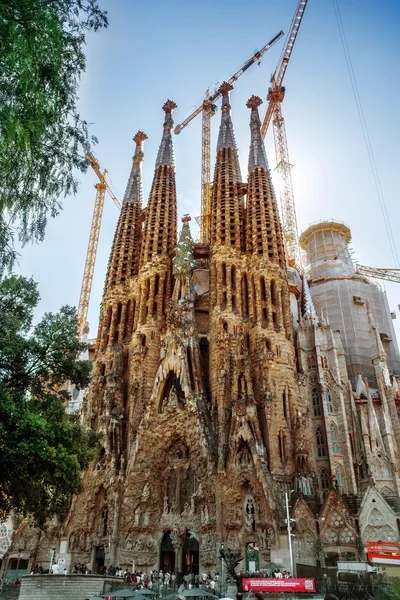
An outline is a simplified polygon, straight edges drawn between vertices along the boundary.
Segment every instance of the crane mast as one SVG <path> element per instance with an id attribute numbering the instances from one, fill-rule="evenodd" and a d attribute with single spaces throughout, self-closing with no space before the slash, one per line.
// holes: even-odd
<path id="1" fill-rule="evenodd" d="M 96 258 L 102 218 L 105 195 L 107 187 L 105 182 L 106 170 L 101 174 L 102 180 L 95 185 L 96 193 L 96 197 L 91 225 L 87 251 L 79 301 L 78 308 L 78 336 L 81 337 L 87 322 L 88 310 L 92 286 Z"/>
<path id="2" fill-rule="evenodd" d="M 200 232 L 200 238 L 203 243 L 209 242 L 210 232 L 210 198 L 211 186 L 210 184 L 211 178 L 210 142 L 211 118 L 215 113 L 216 109 L 215 103 L 221 95 L 217 89 L 211 96 L 207 96 L 203 103 L 198 107 L 180 124 L 175 127 L 174 133 L 178 134 L 197 116 L 202 112 L 202 128 L 201 183 L 201 209 Z M 282 29 L 278 34 L 259 51 L 258 51 L 235 72 L 227 82 L 233 84 L 245 71 L 262 57 L 283 35 Z"/>
<path id="3" fill-rule="evenodd" d="M 210 153 L 211 143 L 211 117 L 215 112 L 216 106 L 207 99 L 203 102 L 202 117 L 202 152 L 201 163 L 202 167 L 201 174 L 201 206 L 200 241 L 208 244 L 210 236 L 210 218 L 211 206 L 210 201 L 211 191 L 211 187 L 210 183 L 211 179 L 211 157 Z"/>
<path id="4" fill-rule="evenodd" d="M 269 125 L 272 120 L 278 174 L 280 185 L 280 193 L 282 224 L 289 264 L 302 271 L 301 253 L 298 241 L 298 234 L 297 221 L 291 173 L 292 166 L 290 162 L 284 119 L 282 114 L 281 105 L 285 95 L 285 89 L 282 84 L 293 49 L 308 0 L 299 0 L 293 20 L 279 61 L 271 80 L 271 85 L 269 89 L 267 98 L 268 104 L 261 128 L 262 137 L 265 138 Z"/>
<path id="5" fill-rule="evenodd" d="M 81 337 L 87 322 L 88 311 L 90 299 L 95 265 L 102 219 L 105 196 L 107 191 L 118 208 L 121 208 L 121 204 L 110 187 L 106 179 L 107 169 L 102 172 L 99 162 L 91 153 L 87 153 L 86 157 L 99 179 L 99 183 L 95 184 L 96 196 L 91 225 L 88 244 L 79 300 L 77 317 L 78 325 L 78 337 Z"/>

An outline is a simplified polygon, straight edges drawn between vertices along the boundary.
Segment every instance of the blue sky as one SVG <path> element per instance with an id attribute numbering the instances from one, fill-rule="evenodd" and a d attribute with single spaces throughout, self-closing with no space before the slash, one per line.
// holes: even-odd
<path id="1" fill-rule="evenodd" d="M 298 0 L 254 0 L 250 3 L 235 0 L 171 1 L 100 0 L 101 6 L 109 12 L 109 29 L 87 37 L 87 68 L 81 84 L 80 107 L 82 116 L 91 123 L 91 130 L 100 140 L 94 151 L 102 167 L 108 169 L 115 194 L 122 199 L 130 169 L 134 145 L 131 138 L 139 128 L 148 133 L 143 170 L 145 202 L 149 193 L 162 127 L 162 104 L 169 97 L 179 105 L 174 114 L 175 124 L 181 122 L 202 100 L 206 89 L 227 78 L 248 58 L 282 29 L 287 33 Z M 293 172 L 293 181 L 300 232 L 316 220 L 334 218 L 346 222 L 352 230 L 354 254 L 362 264 L 385 267 L 394 266 L 359 122 L 331 0 L 309 0 L 293 54 L 285 77 L 286 95 L 283 106 Z M 397 114 L 400 89 L 398 37 L 400 6 L 398 0 L 339 0 L 345 30 L 383 189 L 395 238 L 400 220 L 398 173 L 400 154 L 400 122 Z M 25 247 L 18 271 L 39 281 L 41 300 L 38 314 L 58 310 L 63 303 L 77 306 L 95 195 L 96 174 L 90 171 L 82 177 L 77 197 L 67 198 L 60 216 L 49 222 L 45 240 L 41 245 Z M 245 105 L 249 95 L 256 94 L 265 99 L 269 81 L 282 49 L 283 38 L 264 57 L 260 66 L 254 66 L 241 77 L 231 95 L 232 113 L 244 180 L 246 176 L 249 139 L 249 112 Z M 200 166 L 201 118 L 197 118 L 178 136 L 174 136 L 179 214 L 190 213 L 193 219 L 200 212 Z M 106 268 L 118 214 L 116 206 L 107 197 L 105 207 L 89 315 L 91 335 L 95 335 Z M 386 284 L 390 305 L 397 313 L 396 330 L 400 334 L 400 288 L 398 284 Z M 212 156 L 213 160 L 220 115 L 219 111 L 212 121 Z M 266 143 L 271 168 L 276 165 L 271 130 Z"/>

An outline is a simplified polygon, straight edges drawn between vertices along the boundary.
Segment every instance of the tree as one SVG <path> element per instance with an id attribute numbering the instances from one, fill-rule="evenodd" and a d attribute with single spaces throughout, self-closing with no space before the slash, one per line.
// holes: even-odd
<path id="1" fill-rule="evenodd" d="M 5 269 L 10 270 L 16 258 L 14 239 L 17 234 L 22 244 L 43 239 L 48 216 L 56 216 L 62 207 L 60 196 L 77 192 L 77 173 L 86 170 L 85 154 L 96 139 L 88 135 L 88 123 L 81 119 L 77 107 L 79 81 L 86 64 L 84 52 L 85 33 L 107 26 L 107 14 L 101 11 L 96 0 L 0 0 L 0 273 Z"/>
<path id="2" fill-rule="evenodd" d="M 65 403 L 67 395 L 62 386 L 69 381 L 80 387 L 87 386 L 90 373 L 90 362 L 77 359 L 86 346 L 77 339 L 76 310 L 66 306 L 56 314 L 47 313 L 36 326 L 32 326 L 33 312 L 39 300 L 37 286 L 33 281 L 20 277 L 11 277 L 0 282 L 0 520 L 12 510 L 33 517 L 40 526 L 52 515 L 65 509 L 71 496 L 79 490 L 82 470 L 88 465 L 94 454 L 96 443 L 95 435 L 81 426 L 76 416 L 66 414 Z"/>
<path id="3" fill-rule="evenodd" d="M 236 568 L 244 557 L 241 557 L 239 552 L 233 551 L 229 548 L 221 548 L 219 552 L 220 557 L 225 563 L 228 575 L 235 581 L 237 581 L 238 576 L 236 572 Z"/>

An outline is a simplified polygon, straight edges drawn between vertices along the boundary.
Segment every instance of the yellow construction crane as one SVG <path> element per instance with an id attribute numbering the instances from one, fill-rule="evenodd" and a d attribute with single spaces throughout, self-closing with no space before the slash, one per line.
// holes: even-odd
<path id="1" fill-rule="evenodd" d="M 107 170 L 102 171 L 99 162 L 94 158 L 92 154 L 87 153 L 86 158 L 100 180 L 95 186 L 96 192 L 96 196 L 89 238 L 84 270 L 82 281 L 77 317 L 78 321 L 78 336 L 81 337 L 84 331 L 87 321 L 88 310 L 92 286 L 96 258 L 102 218 L 106 190 L 119 209 L 121 208 L 121 204 L 110 187 L 106 179 Z"/>
<path id="2" fill-rule="evenodd" d="M 216 110 L 215 102 L 221 95 L 217 89 L 210 97 L 207 91 L 205 101 L 197 108 L 180 124 L 175 127 L 174 133 L 178 134 L 198 115 L 202 112 L 202 135 L 201 178 L 201 211 L 200 236 L 201 242 L 206 243 L 209 241 L 210 225 L 210 175 L 211 170 L 210 157 L 210 131 L 211 117 L 215 114 Z M 252 65 L 256 62 L 283 36 L 284 32 L 281 30 L 278 34 L 259 51 L 258 51 L 237 70 L 229 80 L 228 83 L 232 84 Z"/>
<path id="3" fill-rule="evenodd" d="M 269 89 L 267 99 L 268 103 L 261 129 L 262 137 L 265 138 L 270 123 L 272 118 L 277 167 L 280 180 L 280 192 L 282 224 L 289 264 L 302 270 L 301 255 L 298 239 L 297 222 L 291 174 L 292 165 L 290 164 L 284 119 L 281 110 L 281 104 L 285 95 L 285 89 L 282 84 L 293 49 L 308 0 L 299 0 L 284 47 L 276 68 L 271 78 L 271 85 Z"/>
<path id="4" fill-rule="evenodd" d="M 400 269 L 384 268 L 376 268 L 364 265 L 358 264 L 356 266 L 356 273 L 362 275 L 373 278 L 389 281 L 397 283 L 400 283 Z"/>

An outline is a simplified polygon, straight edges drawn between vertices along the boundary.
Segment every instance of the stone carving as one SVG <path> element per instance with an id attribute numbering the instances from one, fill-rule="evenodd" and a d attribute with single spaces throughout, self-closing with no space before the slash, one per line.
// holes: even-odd
<path id="1" fill-rule="evenodd" d="M 90 533 L 84 530 L 77 530 L 71 534 L 69 539 L 68 550 L 71 552 L 90 552 L 91 548 L 91 538 Z"/>
<path id="2" fill-rule="evenodd" d="M 154 545 L 153 541 L 145 536 L 139 536 L 135 542 L 133 546 L 133 550 L 136 552 L 141 552 L 139 553 L 148 552 L 153 552 L 154 550 Z"/>
<path id="3" fill-rule="evenodd" d="M 212 533 L 208 533 L 202 537 L 202 550 L 205 551 L 215 551 L 216 547 L 216 542 L 215 537 Z"/>
<path id="4" fill-rule="evenodd" d="M 150 483 L 148 482 L 147 481 L 145 485 L 143 488 L 141 499 L 144 503 L 145 502 L 149 499 L 150 495 Z"/>
<path id="5" fill-rule="evenodd" d="M 141 508 L 139 507 L 137 507 L 134 512 L 134 525 L 137 526 L 139 525 L 140 518 L 141 512 Z"/>
<path id="6" fill-rule="evenodd" d="M 256 508 L 253 498 L 249 497 L 245 500 L 244 514 L 245 526 L 248 531 L 252 531 L 255 530 Z"/>

